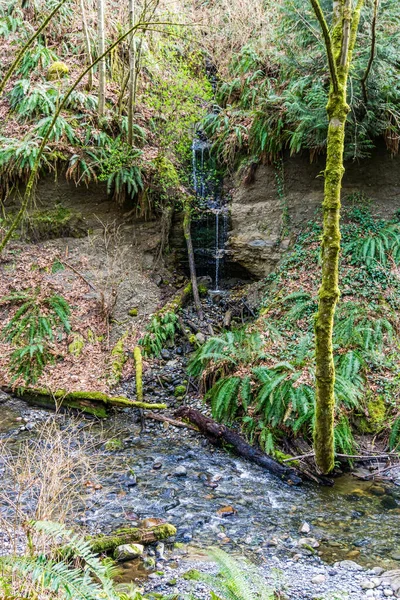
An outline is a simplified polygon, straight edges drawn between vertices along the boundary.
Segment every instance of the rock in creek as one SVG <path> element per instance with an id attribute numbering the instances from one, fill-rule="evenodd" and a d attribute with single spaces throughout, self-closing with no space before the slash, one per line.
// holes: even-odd
<path id="1" fill-rule="evenodd" d="M 144 550 L 144 546 L 140 544 L 124 544 L 117 547 L 114 552 L 114 559 L 119 562 L 127 561 L 142 555 Z"/>

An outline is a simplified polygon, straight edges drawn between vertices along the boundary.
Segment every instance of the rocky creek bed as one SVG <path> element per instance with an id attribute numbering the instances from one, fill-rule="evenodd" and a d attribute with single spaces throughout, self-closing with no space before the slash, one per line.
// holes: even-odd
<path id="1" fill-rule="evenodd" d="M 154 517 L 166 520 L 177 528 L 176 538 L 146 551 L 154 560 L 153 568 L 146 571 L 139 560 L 123 563 L 121 581 L 145 578 L 144 589 L 165 593 L 195 591 L 198 597 L 208 597 L 206 584 L 179 577 L 191 569 L 214 573 L 215 565 L 206 557 L 205 548 L 220 547 L 238 556 L 246 556 L 258 564 L 272 585 L 280 585 L 289 599 L 335 598 L 346 597 L 354 599 L 391 597 L 395 592 L 397 583 L 379 579 L 381 572 L 400 567 L 400 488 L 358 480 L 350 475 L 338 477 L 332 489 L 306 484 L 300 487 L 289 487 L 259 467 L 213 447 L 196 432 L 147 419 L 145 429 L 141 431 L 137 411 L 123 408 L 102 422 L 79 416 L 79 426 L 72 430 L 78 440 L 88 432 L 98 439 L 93 453 L 96 464 L 96 484 L 88 487 L 84 500 L 74 511 L 75 526 L 91 533 L 108 533 L 122 526 L 131 526 L 145 518 Z M 169 415 L 184 402 L 206 411 L 191 385 L 187 383 L 185 345 L 164 350 L 162 358 L 154 361 L 145 371 L 145 398 L 150 402 L 167 402 Z M 0 436 L 11 453 L 17 449 L 22 439 L 32 439 L 50 414 L 44 410 L 30 407 L 20 400 L 4 395 L 0 399 Z M 5 462 L 0 458 L 0 470 L 3 494 L 12 489 L 14 484 L 5 477 Z M 134 378 L 120 387 L 128 397 L 134 397 Z M 185 397 L 175 397 L 177 386 L 184 385 L 189 392 Z M 67 427 L 74 417 L 59 415 L 60 427 Z M 216 309 L 209 320 L 217 327 L 222 315 Z M 7 551 L 10 542 L 1 531 L 2 552 Z"/>

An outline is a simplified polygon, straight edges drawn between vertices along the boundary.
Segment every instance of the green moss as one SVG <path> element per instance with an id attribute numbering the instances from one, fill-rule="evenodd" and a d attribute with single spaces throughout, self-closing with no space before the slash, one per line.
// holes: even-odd
<path id="1" fill-rule="evenodd" d="M 129 543 L 145 543 L 151 541 L 149 534 L 153 534 L 156 540 L 162 540 L 175 535 L 176 533 L 176 528 L 169 524 L 162 524 L 149 529 L 137 528 L 122 528 L 118 530 L 112 535 L 102 535 L 88 538 L 90 541 L 93 552 L 101 554 L 104 553 L 113 552 L 117 546 Z"/>
<path id="2" fill-rule="evenodd" d="M 69 344 L 68 349 L 69 353 L 78 358 L 81 354 L 85 345 L 85 341 L 82 335 L 76 332 L 72 333 L 73 338 L 72 342 Z"/>
<path id="3" fill-rule="evenodd" d="M 175 397 L 181 397 L 185 395 L 186 393 L 186 387 L 183 385 L 179 385 L 175 387 L 174 394 Z"/>
<path id="4" fill-rule="evenodd" d="M 195 569 L 191 569 L 182 575 L 182 578 L 186 580 L 190 580 L 199 581 L 201 577 L 201 575 L 199 571 Z"/>
<path id="5" fill-rule="evenodd" d="M 75 213 L 68 209 L 61 206 L 55 208 L 48 210 L 41 210 L 30 213 L 26 218 L 24 222 L 24 235 L 31 241 L 36 241 L 49 239 L 53 239 L 61 237 L 72 237 L 77 238 L 86 235 L 86 231 L 81 213 Z"/>
<path id="6" fill-rule="evenodd" d="M 137 308 L 133 308 L 129 310 L 128 314 L 132 317 L 136 317 L 138 314 L 138 310 Z"/>
<path id="7" fill-rule="evenodd" d="M 205 284 L 201 284 L 199 285 L 198 286 L 198 291 L 200 296 L 202 297 L 207 296 L 208 292 L 208 288 Z"/>
<path id="8" fill-rule="evenodd" d="M 96 336 L 93 331 L 89 328 L 87 331 L 86 335 L 87 337 L 87 341 L 92 344 L 96 342 Z"/>
<path id="9" fill-rule="evenodd" d="M 275 450 L 274 453 L 274 457 L 277 461 L 282 463 L 283 461 L 291 458 L 291 455 L 285 454 L 286 453 L 279 451 L 281 450 Z M 292 461 L 285 463 L 288 466 L 295 466 L 299 464 L 299 460 L 292 460 Z"/>
<path id="10" fill-rule="evenodd" d="M 118 383 L 122 376 L 123 368 L 127 360 L 127 356 L 124 348 L 124 344 L 127 334 L 124 334 L 118 341 L 115 345 L 111 352 L 111 366 L 112 378 L 114 383 Z"/>
<path id="11" fill-rule="evenodd" d="M 158 540 L 162 540 L 171 537 L 175 536 L 177 531 L 175 527 L 172 525 L 167 523 L 165 524 L 159 525 L 154 528 L 153 531 L 157 539 Z"/>
<path id="12" fill-rule="evenodd" d="M 105 444 L 105 449 L 108 451 L 114 451 L 122 449 L 123 445 L 123 444 L 121 440 L 117 438 L 118 439 L 111 439 L 106 441 Z"/>
<path id="13" fill-rule="evenodd" d="M 64 63 L 60 61 L 56 61 L 50 65 L 47 71 L 46 78 L 48 81 L 52 81 L 61 79 L 68 76 L 69 72 L 69 67 Z"/>

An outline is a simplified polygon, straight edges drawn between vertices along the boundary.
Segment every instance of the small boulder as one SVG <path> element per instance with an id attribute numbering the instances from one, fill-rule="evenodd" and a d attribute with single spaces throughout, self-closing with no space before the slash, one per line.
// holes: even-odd
<path id="1" fill-rule="evenodd" d="M 187 474 L 187 469 L 182 465 L 181 465 L 177 467 L 174 472 L 174 475 L 180 477 L 185 477 Z"/>
<path id="2" fill-rule="evenodd" d="M 304 522 L 300 528 L 299 531 L 299 533 L 306 534 L 310 533 L 311 528 L 309 523 L 308 522 Z"/>
<path id="3" fill-rule="evenodd" d="M 119 562 L 130 560 L 142 555 L 144 550 L 144 546 L 140 544 L 124 544 L 117 547 L 114 552 L 114 559 Z"/>

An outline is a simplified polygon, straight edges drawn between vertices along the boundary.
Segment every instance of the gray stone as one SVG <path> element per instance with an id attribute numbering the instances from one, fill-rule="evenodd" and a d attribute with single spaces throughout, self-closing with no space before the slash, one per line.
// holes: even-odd
<path id="1" fill-rule="evenodd" d="M 315 576 L 310 580 L 314 584 L 320 584 L 326 581 L 326 576 L 322 574 L 319 574 Z"/>
<path id="2" fill-rule="evenodd" d="M 320 544 L 319 543 L 315 538 L 307 537 L 303 537 L 305 538 L 300 538 L 298 541 L 298 546 L 303 547 L 305 547 L 318 548 Z"/>
<path id="3" fill-rule="evenodd" d="M 187 474 L 187 469 L 182 465 L 181 465 L 177 467 L 174 472 L 174 475 L 180 477 L 185 477 Z"/>
<path id="4" fill-rule="evenodd" d="M 130 560 L 137 557 L 142 555 L 144 550 L 144 546 L 140 544 L 124 544 L 117 547 L 114 552 L 114 559 L 120 562 Z"/>
<path id="5" fill-rule="evenodd" d="M 299 533 L 307 534 L 310 533 L 311 528 L 309 523 L 308 522 L 304 522 L 300 528 L 299 531 Z"/>

